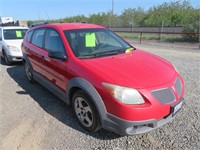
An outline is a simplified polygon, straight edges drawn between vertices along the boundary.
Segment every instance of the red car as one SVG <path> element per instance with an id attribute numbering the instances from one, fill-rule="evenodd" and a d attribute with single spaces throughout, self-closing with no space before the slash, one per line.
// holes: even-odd
<path id="1" fill-rule="evenodd" d="M 145 133 L 163 125 L 173 119 L 178 110 L 182 107 L 184 94 L 184 82 L 182 78 L 171 63 L 159 57 L 135 48 L 110 30 L 104 27 L 98 25 L 82 23 L 67 23 L 63 24 L 47 24 L 34 27 L 27 32 L 22 44 L 22 48 L 24 56 L 25 69 L 27 77 L 30 82 L 37 81 L 73 108 L 77 118 L 80 123 L 86 130 L 93 131 L 103 128 L 122 135 L 131 135 Z"/>

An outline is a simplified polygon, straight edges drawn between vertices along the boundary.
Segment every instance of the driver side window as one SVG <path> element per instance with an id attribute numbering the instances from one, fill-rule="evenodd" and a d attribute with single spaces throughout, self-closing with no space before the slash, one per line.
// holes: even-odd
<path id="1" fill-rule="evenodd" d="M 52 29 L 48 29 L 45 42 L 45 48 L 47 51 L 58 52 L 64 52 L 65 50 L 60 36 L 57 31 Z"/>

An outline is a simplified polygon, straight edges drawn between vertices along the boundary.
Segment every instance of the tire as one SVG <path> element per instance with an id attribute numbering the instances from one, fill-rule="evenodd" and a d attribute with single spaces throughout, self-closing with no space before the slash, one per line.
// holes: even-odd
<path id="1" fill-rule="evenodd" d="M 4 57 L 6 65 L 11 65 L 12 63 L 13 62 L 9 61 L 8 57 L 4 52 Z"/>
<path id="2" fill-rule="evenodd" d="M 92 99 L 83 91 L 82 90 L 78 90 L 73 96 L 72 103 L 75 115 L 76 115 L 76 117 L 83 128 L 89 131 L 96 131 L 100 129 L 100 121 L 99 116 L 93 103 L 92 104 Z"/>
<path id="3" fill-rule="evenodd" d="M 33 76 L 32 69 L 31 65 L 27 62 L 25 61 L 24 67 L 27 78 L 30 83 L 34 83 L 34 81 Z"/>

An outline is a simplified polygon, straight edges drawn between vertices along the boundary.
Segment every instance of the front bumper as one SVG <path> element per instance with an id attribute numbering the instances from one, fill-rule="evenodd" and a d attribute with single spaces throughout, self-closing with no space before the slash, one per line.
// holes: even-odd
<path id="1" fill-rule="evenodd" d="M 103 128 L 111 131 L 121 135 L 133 135 L 145 133 L 155 129 L 162 126 L 167 123 L 171 121 L 174 117 L 177 111 L 174 112 L 175 108 L 173 105 L 170 112 L 170 114 L 164 117 L 159 120 L 154 119 L 141 121 L 130 121 L 124 120 L 115 116 L 111 115 L 112 114 L 107 114 L 106 117 L 103 122 L 102 126 Z M 181 98 L 181 100 L 175 105 L 177 105 L 183 102 L 183 98 Z"/>
<path id="2" fill-rule="evenodd" d="M 8 56 L 8 60 L 12 62 L 18 62 L 23 61 L 23 57 L 21 56 Z"/>

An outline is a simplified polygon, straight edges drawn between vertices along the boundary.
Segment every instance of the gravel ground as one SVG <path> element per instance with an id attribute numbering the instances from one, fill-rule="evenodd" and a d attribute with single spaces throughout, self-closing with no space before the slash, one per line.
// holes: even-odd
<path id="1" fill-rule="evenodd" d="M 156 130 L 145 134 L 134 136 L 121 136 L 102 129 L 95 133 L 90 133 L 83 130 L 78 124 L 72 112 L 71 108 L 67 106 L 44 88 L 38 84 L 30 84 L 26 79 L 22 63 L 17 63 L 12 66 L 6 66 L 3 60 L 0 65 L 0 75 L 1 73 L 0 84 L 0 138 L 1 142 L 0 149 L 3 150 L 68 150 L 76 149 L 87 150 L 91 149 L 96 150 L 165 150 L 172 149 L 181 150 L 185 149 L 192 150 L 200 150 L 200 101 L 199 97 L 200 89 L 200 50 L 188 49 L 177 47 L 165 47 L 157 45 L 146 45 L 136 44 L 137 47 L 149 52 L 156 54 L 172 62 L 177 68 L 185 81 L 185 104 L 173 121 Z"/>

